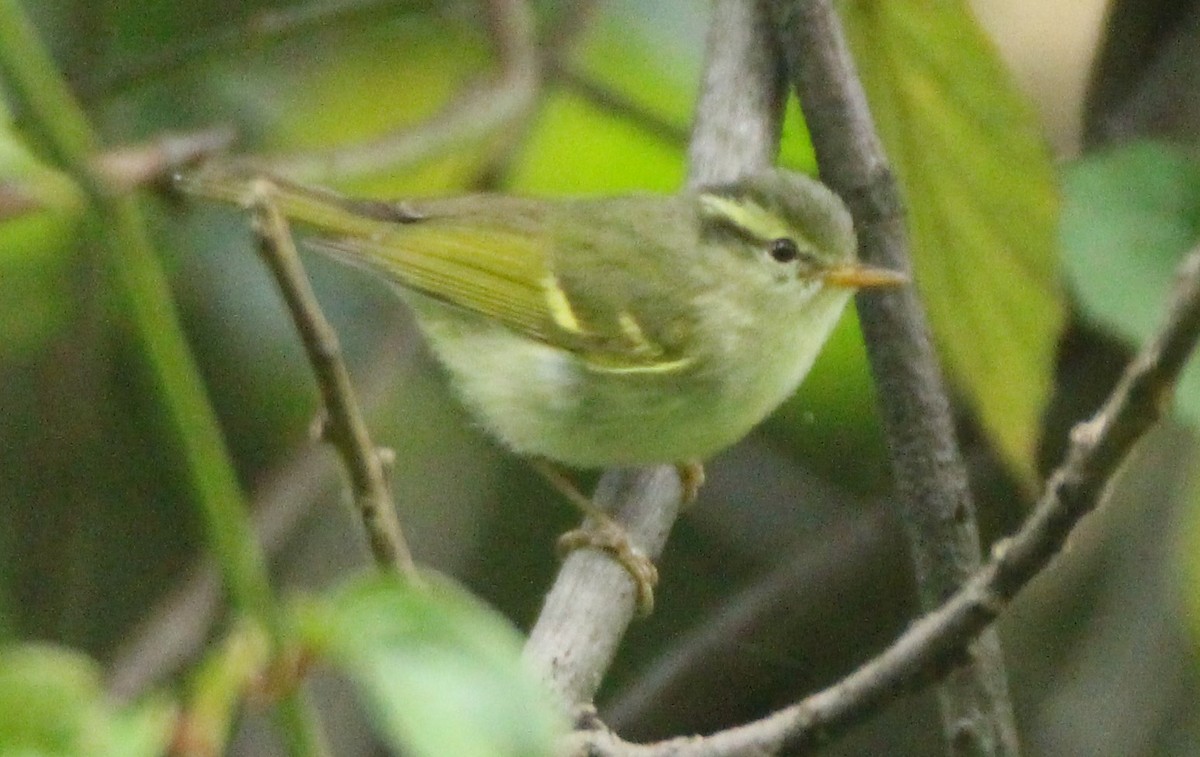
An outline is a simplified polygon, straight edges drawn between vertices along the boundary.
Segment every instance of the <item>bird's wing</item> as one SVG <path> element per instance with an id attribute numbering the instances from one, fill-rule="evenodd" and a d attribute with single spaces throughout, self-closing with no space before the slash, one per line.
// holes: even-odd
<path id="1" fill-rule="evenodd" d="M 317 242 L 341 260 L 385 274 L 387 278 L 424 295 L 481 316 L 546 345 L 574 353 L 592 370 L 617 373 L 670 372 L 687 364 L 684 355 L 662 344 L 643 324 L 627 297 L 612 299 L 585 276 L 571 276 L 552 270 L 552 236 L 540 215 L 514 203 L 513 207 L 483 214 L 444 211 L 423 215 L 418 207 L 413 220 L 381 226 L 379 232 Z"/>
<path id="2" fill-rule="evenodd" d="M 677 340 L 664 340 L 643 324 L 662 320 L 646 317 L 656 299 L 643 280 L 622 266 L 578 258 L 573 277 L 555 269 L 573 261 L 553 246 L 561 234 L 581 234 L 574 247 L 589 240 L 588 232 L 612 231 L 610 201 L 583 201 L 578 207 L 588 206 L 599 215 L 549 228 L 550 202 L 498 196 L 397 203 L 363 201 L 277 179 L 232 171 L 204 170 L 176 178 L 176 186 L 183 192 L 250 207 L 268 203 L 290 220 L 313 230 L 317 237 L 308 241 L 347 263 L 380 273 L 388 280 L 442 302 L 480 316 L 544 344 L 574 353 L 593 370 L 618 372 L 671 371 L 685 364 Z M 586 257 L 605 245 L 574 251 Z"/>

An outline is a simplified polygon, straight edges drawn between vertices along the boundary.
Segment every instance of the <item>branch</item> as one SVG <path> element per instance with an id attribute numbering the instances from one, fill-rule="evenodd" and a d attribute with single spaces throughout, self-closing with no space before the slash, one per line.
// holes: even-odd
<path id="1" fill-rule="evenodd" d="M 846 597 L 905 596 L 911 589 L 907 551 L 894 507 L 882 500 L 865 501 L 844 492 L 820 488 L 800 496 L 831 497 L 835 520 L 779 549 L 781 559 L 766 572 L 712 609 L 690 618 L 690 629 L 680 629 L 659 655 L 640 664 L 636 678 L 622 689 L 605 694 L 604 723 L 621 733 L 624 723 L 651 721 L 677 732 L 724 708 L 733 699 L 762 689 L 764 678 L 778 672 L 774 658 L 746 661 L 745 647 L 781 649 L 798 637 L 807 637 L 806 650 L 789 656 L 788 667 L 801 670 L 811 680 L 815 669 L 841 671 L 861 661 L 850 650 L 834 652 L 819 643 L 822 634 L 812 629 L 828 628 L 832 619 L 853 617 L 859 603 Z M 720 687 L 711 686 L 715 678 L 723 681 Z"/>
<path id="2" fill-rule="evenodd" d="M 712 25 L 708 36 L 705 68 L 689 153 L 690 167 L 689 184 L 693 186 L 729 182 L 753 171 L 770 167 L 777 156 L 785 96 L 781 70 L 782 54 L 774 43 L 775 36 L 769 22 L 764 0 L 720 0 L 714 5 Z"/>
<path id="3" fill-rule="evenodd" d="M 567 709 L 574 710 L 590 702 L 611 663 L 621 639 L 635 613 L 636 593 L 631 574 L 610 555 L 590 548 L 571 551 L 564 560 L 527 641 L 524 652 L 525 665 L 543 679 Z M 665 466 L 641 470 L 615 470 L 605 473 L 592 496 L 596 506 L 611 513 L 624 528 L 633 546 L 652 559 L 657 559 L 677 516 L 682 490 L 674 467 Z"/>
<path id="4" fill-rule="evenodd" d="M 774 46 L 762 42 L 772 38 L 761 4 L 738 0 L 722 0 L 715 5 L 704 88 L 699 102 L 691 152 L 691 183 L 706 183 L 729 179 L 770 164 L 776 153 L 782 108 L 782 89 Z M 591 550 L 576 550 L 564 562 L 530 635 L 525 651 L 526 664 L 542 677 L 570 710 L 589 704 L 634 613 L 632 578 L 608 556 Z M 633 545 L 652 558 L 658 557 L 678 513 L 682 493 L 675 469 L 665 466 L 651 469 L 610 471 L 603 476 L 593 500 L 610 510 L 626 530 Z"/>
<path id="5" fill-rule="evenodd" d="M 374 139 L 321 152 L 310 152 L 251 162 L 252 168 L 300 182 L 326 183 L 344 177 L 378 172 L 383 167 L 398 170 L 490 135 L 508 125 L 520 121 L 536 103 L 540 77 L 533 16 L 526 0 L 487 0 L 483 3 L 491 39 L 500 70 L 496 77 L 480 86 L 471 87 L 461 93 L 438 114 L 416 126 L 403 128 Z"/>
<path id="6" fill-rule="evenodd" d="M 937 607 L 978 568 L 980 549 L 978 531 L 966 473 L 955 437 L 952 414 L 922 308 L 914 288 L 859 293 L 856 300 L 889 446 L 898 499 L 911 541 L 922 607 L 927 611 Z M 864 260 L 900 272 L 911 270 L 901 197 L 880 142 L 831 0 L 772 0 L 781 39 L 787 51 L 789 71 L 801 101 L 819 163 L 822 179 L 845 199 L 854 218 Z M 988 633 L 972 651 L 969 663 L 945 681 L 939 693 L 945 732 L 953 748 L 975 754 L 1017 754 L 1019 750 L 998 639 Z"/>
<path id="7" fill-rule="evenodd" d="M 214 633 L 213 628 L 224 610 L 217 571 L 211 557 L 203 556 L 188 569 L 184 579 L 159 600 L 110 657 L 106 687 L 110 695 L 126 702 L 134 699 L 196 659 Z M 344 489 L 344 477 L 322 446 L 308 445 L 284 462 L 254 493 L 251 513 L 254 535 L 269 559 L 285 551 L 292 544 L 308 516 Z M 415 354 L 415 336 L 409 329 L 390 324 L 375 343 L 374 361 L 359 373 L 368 378 L 359 381 L 361 403 L 369 409 L 377 409 L 394 388 L 398 375 Z"/>
<path id="8" fill-rule="evenodd" d="M 287 223 L 272 197 L 275 186 L 263 178 L 254 184 L 251 208 L 255 215 L 255 229 L 264 258 L 274 275 L 295 322 L 320 387 L 325 413 L 320 434 L 337 449 L 349 474 L 354 501 L 367 534 L 371 551 L 379 567 L 395 571 L 412 581 L 419 578 L 408 547 L 403 538 L 387 479 L 386 455 L 372 443 L 342 356 L 336 332 L 324 317 L 301 264 Z"/>
<path id="9" fill-rule="evenodd" d="M 150 184 L 165 182 L 180 169 L 191 166 L 224 150 L 234 141 L 233 131 L 222 126 L 201 130 L 174 134 L 165 133 L 148 142 L 114 148 L 98 153 L 92 158 L 90 168 L 108 193 L 122 194 Z M 44 210 L 47 201 L 31 186 L 17 182 L 10 181 L 0 184 L 0 222 Z"/>
<path id="10" fill-rule="evenodd" d="M 626 120 L 650 135 L 669 145 L 683 145 L 688 139 L 687 130 L 665 118 L 646 106 L 627 96 L 568 62 L 556 60 L 548 72 L 551 81 L 568 89 L 574 94 L 580 96 L 598 108 L 609 113 L 616 118 Z"/>
<path id="11" fill-rule="evenodd" d="M 771 754 L 788 747 L 790 753 L 817 746 L 858 723 L 906 691 L 917 689 L 965 664 L 970 641 L 986 629 L 1018 593 L 1061 552 L 1073 528 L 1097 506 L 1108 485 L 1132 449 L 1170 405 L 1177 379 L 1200 338 L 1200 250 L 1197 246 L 1183 260 L 1164 325 L 1131 362 L 1107 401 L 1093 418 L 1074 427 L 1065 461 L 1053 472 L 1030 517 L 1016 534 L 994 546 L 990 561 L 938 609 L 919 620 L 889 648 L 838 683 L 766 718 L 703 738 L 679 738 L 648 745 L 628 744 L 603 729 L 571 736 L 565 753 L 604 757 L 721 757 L 738 754 Z"/>
<path id="12" fill-rule="evenodd" d="M 178 133 L 165 132 L 144 143 L 114 148 L 99 155 L 96 160 L 96 169 L 114 190 L 127 192 L 147 185 L 166 182 L 182 169 L 195 165 L 229 148 L 235 140 L 235 131 L 226 125 L 201 130 Z"/>

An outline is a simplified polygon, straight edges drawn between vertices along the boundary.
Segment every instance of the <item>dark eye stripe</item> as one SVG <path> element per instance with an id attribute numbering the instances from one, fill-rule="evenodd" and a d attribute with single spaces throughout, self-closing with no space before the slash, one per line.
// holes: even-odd
<path id="1" fill-rule="evenodd" d="M 821 264 L 821 260 L 815 251 L 808 247 L 800 247 L 796 241 L 790 238 L 784 237 L 770 241 L 768 252 L 775 261 L 784 264 L 798 261 L 803 268 L 816 268 Z"/>
<path id="2" fill-rule="evenodd" d="M 785 263 L 797 260 L 810 267 L 820 264 L 820 258 L 815 251 L 813 241 L 797 229 L 787 227 L 781 219 L 754 202 L 744 203 L 736 197 L 727 197 L 713 192 L 699 195 L 701 235 L 705 237 L 714 236 L 735 237 L 770 254 L 777 262 Z"/>

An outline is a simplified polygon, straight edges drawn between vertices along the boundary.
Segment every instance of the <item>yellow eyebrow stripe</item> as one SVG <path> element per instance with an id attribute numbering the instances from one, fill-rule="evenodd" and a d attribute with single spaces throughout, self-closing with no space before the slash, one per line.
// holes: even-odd
<path id="1" fill-rule="evenodd" d="M 749 200 L 737 201 L 717 194 L 701 194 L 699 198 L 702 214 L 708 218 L 726 223 L 736 229 L 765 242 L 780 238 L 794 236 L 795 232 L 780 221 L 778 217 L 761 206 Z"/>

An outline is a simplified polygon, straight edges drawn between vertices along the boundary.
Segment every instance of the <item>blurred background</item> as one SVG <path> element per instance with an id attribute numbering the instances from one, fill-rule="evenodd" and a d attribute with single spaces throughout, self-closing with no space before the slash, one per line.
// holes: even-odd
<path id="1" fill-rule="evenodd" d="M 948 37 L 959 3 L 891 3 L 895 17 L 864 21 L 863 2 L 845 2 L 870 93 L 899 93 L 877 112 L 906 188 L 918 243 L 917 275 L 949 372 L 987 543 L 1017 527 L 1060 454 L 1070 426 L 1096 409 L 1138 341 L 1156 324 L 1175 260 L 1199 237 L 1200 3 L 1180 0 L 978 0 L 969 6 L 987 36 Z M 236 134 L 231 152 L 253 156 L 273 172 L 379 199 L 485 190 L 547 195 L 675 190 L 686 175 L 686 143 L 704 55 L 708 4 L 692 0 L 536 2 L 534 36 L 497 30 L 479 2 L 320 0 L 297 2 L 31 0 L 24 4 L 108 146 L 157 145 L 165 135 Z M 139 346 L 112 291 L 112 273 L 96 239 L 104 220 L 89 216 L 19 109 L 5 99 L 0 187 L 34 188 L 38 203 L 0 222 L 0 628 L 6 638 L 51 640 L 87 651 L 103 663 L 113 691 L 126 696 L 179 677 L 221 618 L 202 559 L 202 528 Z M 661 563 L 656 615 L 634 625 L 598 701 L 604 720 L 632 740 L 714 730 L 758 715 L 836 680 L 889 642 L 917 612 L 902 528 L 889 506 L 888 464 L 856 320 L 849 312 L 802 389 L 767 424 L 708 465 L 709 483 L 677 527 Z M 1200 755 L 1200 509 L 1196 473 L 1200 386 L 1193 366 L 1174 416 L 1154 432 L 1057 564 L 1021 596 L 1000 625 L 1021 738 L 1030 755 Z M 182 200 L 151 187 L 141 193 L 153 239 L 242 483 L 253 499 L 279 587 L 316 591 L 370 564 L 331 452 L 309 439 L 317 392 L 286 313 L 237 210 Z M 525 629 L 555 573 L 554 537 L 574 524 L 575 513 L 526 466 L 480 434 L 451 395 L 402 307 L 382 283 L 306 253 L 317 294 L 339 333 L 378 443 L 396 450 L 394 491 L 415 557 L 455 576 Z M 826 750 L 830 754 L 937 755 L 943 748 L 931 695 L 907 697 Z M 810 173 L 815 168 L 794 101 L 784 128 L 781 161 Z M 346 713 L 332 730 L 340 755 L 373 753 L 358 718 Z M 354 709 L 333 683 L 320 691 L 338 714 Z M 239 749 L 265 750 L 249 719 Z M 961 217 L 1008 229 L 990 237 Z M 184 618 L 172 631 L 154 622 Z"/>

